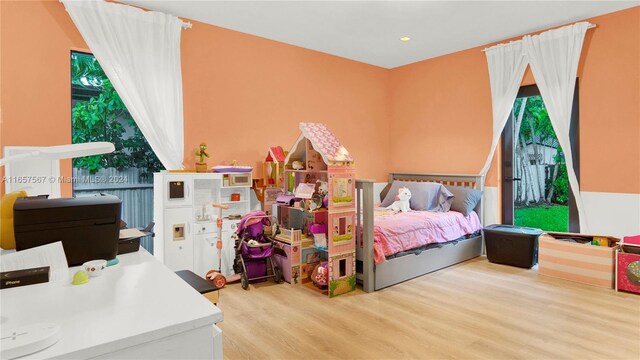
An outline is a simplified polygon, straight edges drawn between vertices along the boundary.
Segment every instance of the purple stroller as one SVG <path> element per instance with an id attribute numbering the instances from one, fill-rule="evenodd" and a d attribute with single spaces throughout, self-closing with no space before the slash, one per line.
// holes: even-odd
<path id="1" fill-rule="evenodd" d="M 272 258 L 274 251 L 274 240 L 265 234 L 264 228 L 270 226 L 272 222 L 272 217 L 261 211 L 253 211 L 242 217 L 237 229 L 238 239 L 235 244 L 236 252 L 234 263 L 234 271 L 241 276 L 241 285 L 243 289 L 248 290 L 250 281 L 260 280 L 274 278 L 275 283 L 280 283 L 282 278 L 281 270 L 276 266 Z M 272 231 L 272 236 L 276 236 L 279 230 Z M 268 267 L 271 271 L 271 275 L 269 275 Z"/>

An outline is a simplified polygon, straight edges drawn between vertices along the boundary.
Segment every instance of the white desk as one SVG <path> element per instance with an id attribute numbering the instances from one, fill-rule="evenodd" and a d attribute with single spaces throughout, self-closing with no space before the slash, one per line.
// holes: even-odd
<path id="1" fill-rule="evenodd" d="M 141 247 L 139 252 L 118 256 L 120 263 L 105 269 L 102 275 L 91 279 L 87 284 L 75 286 L 68 283 L 47 283 L 0 290 L 2 326 L 10 328 L 43 322 L 57 323 L 61 328 L 61 338 L 56 344 L 42 351 L 25 357 L 42 359 L 55 358 L 73 359 L 86 358 L 112 359 L 116 358 L 139 359 L 222 359 L 222 332 L 214 324 L 224 319 L 221 310 L 208 301 Z M 70 268 L 70 279 L 78 268 Z"/>

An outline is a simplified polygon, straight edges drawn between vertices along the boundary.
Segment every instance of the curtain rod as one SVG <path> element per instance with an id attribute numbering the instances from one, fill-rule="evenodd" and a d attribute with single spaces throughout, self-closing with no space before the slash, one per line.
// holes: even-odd
<path id="1" fill-rule="evenodd" d="M 589 29 L 597 27 L 597 25 L 590 22 L 587 28 L 588 29 Z M 494 45 L 490 47 L 482 49 L 481 52 L 486 52 L 486 51 L 494 46 L 502 44 L 503 43 L 499 43 L 499 44 Z M 515 40 L 511 42 L 522 41 L 520 40 Z M 523 35 L 523 37 L 529 35 L 531 34 L 526 34 L 528 35 Z M 549 31 L 551 30 L 547 30 L 545 31 Z M 545 32 L 544 30 L 543 32 Z"/>
<path id="2" fill-rule="evenodd" d="M 181 26 L 183 30 L 184 30 L 192 28 L 192 24 L 190 22 L 186 22 L 182 21 Z M 116 2 L 112 2 L 117 5 L 123 5 L 130 6 L 132 5 L 118 3 Z M 132 6 L 132 7 L 140 9 L 144 11 L 148 11 L 144 9 L 136 6 Z M 64 4 L 63 0 L 59 0 L 59 2 Z"/>

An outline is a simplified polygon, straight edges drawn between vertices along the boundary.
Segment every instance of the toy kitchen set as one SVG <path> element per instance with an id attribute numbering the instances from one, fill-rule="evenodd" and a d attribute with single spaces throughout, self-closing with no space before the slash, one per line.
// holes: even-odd
<path id="1" fill-rule="evenodd" d="M 162 172 L 154 174 L 154 217 L 156 224 L 156 234 L 154 240 L 154 255 L 173 271 L 190 270 L 203 278 L 210 269 L 217 268 L 219 260 L 218 250 L 216 244 L 219 236 L 216 221 L 222 215 L 222 262 L 222 273 L 226 276 L 233 275 L 234 247 L 235 231 L 242 216 L 250 211 L 250 188 L 252 183 L 251 168 L 247 172 L 236 172 L 241 170 L 231 170 L 235 172 L 193 173 L 181 172 Z M 214 203 L 226 205 L 227 209 L 213 208 Z"/>

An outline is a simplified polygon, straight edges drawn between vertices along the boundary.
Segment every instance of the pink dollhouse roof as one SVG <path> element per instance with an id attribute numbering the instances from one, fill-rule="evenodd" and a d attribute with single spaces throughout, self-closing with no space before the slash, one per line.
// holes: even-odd
<path id="1" fill-rule="evenodd" d="M 302 133 L 290 153 L 292 155 L 298 144 L 303 138 L 307 138 L 312 143 L 313 147 L 322 157 L 325 163 L 329 164 L 339 162 L 352 162 L 353 160 L 351 156 L 344 146 L 343 147 L 331 131 L 324 124 L 318 123 L 300 123 L 299 127 Z M 287 163 L 289 160 L 287 156 Z"/>
<path id="2" fill-rule="evenodd" d="M 266 161 L 284 162 L 286 157 L 283 148 L 280 146 L 274 146 L 276 147 L 271 147 L 269 148 L 269 152 L 267 156 Z"/>

